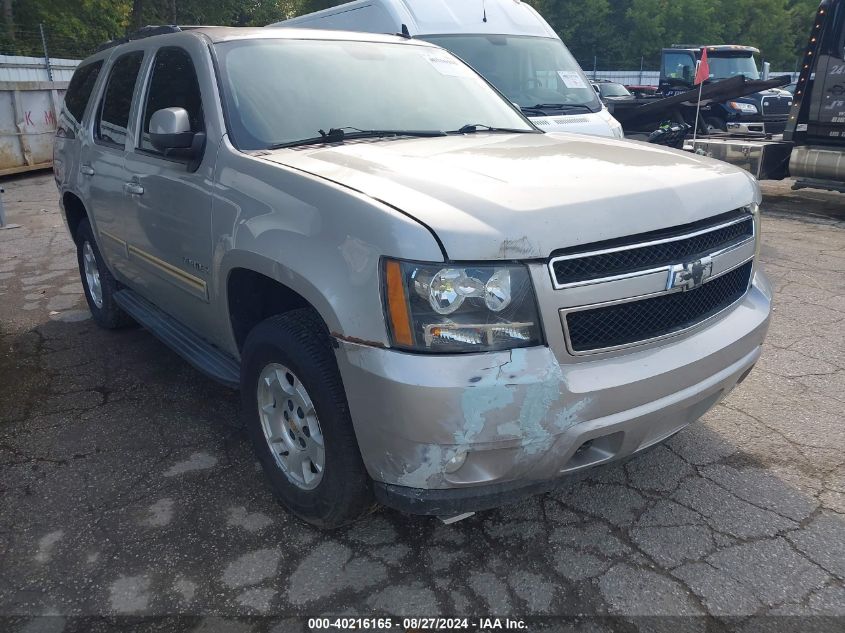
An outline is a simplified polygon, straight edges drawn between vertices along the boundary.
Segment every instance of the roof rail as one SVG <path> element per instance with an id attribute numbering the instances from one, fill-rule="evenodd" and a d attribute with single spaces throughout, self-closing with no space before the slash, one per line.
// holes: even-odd
<path id="1" fill-rule="evenodd" d="M 136 31 L 135 31 L 124 37 L 111 40 L 104 43 L 97 48 L 97 52 L 104 50 L 133 41 L 155 36 L 175 33 L 207 27 L 199 25 L 148 25 Z"/>

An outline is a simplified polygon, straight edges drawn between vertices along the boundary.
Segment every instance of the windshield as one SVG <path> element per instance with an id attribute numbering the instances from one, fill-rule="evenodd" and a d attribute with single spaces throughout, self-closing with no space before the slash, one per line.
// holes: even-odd
<path id="1" fill-rule="evenodd" d="M 710 79 L 726 79 L 736 76 L 743 75 L 749 79 L 756 80 L 761 78 L 754 57 L 750 55 L 739 56 L 735 55 L 731 56 L 717 56 L 711 53 L 709 57 Z"/>
<path id="2" fill-rule="evenodd" d="M 471 124 L 528 131 L 536 131 L 512 106 L 498 95 L 473 71 L 446 51 L 423 45 L 345 41 L 274 39 L 228 41 L 216 45 L 233 141 L 240 149 L 261 149 L 320 136 L 320 130 L 355 128 L 361 130 L 454 131 Z"/>
<path id="3" fill-rule="evenodd" d="M 525 36 L 493 35 L 427 35 L 420 38 L 442 46 L 460 57 L 473 67 L 513 102 L 524 108 L 529 108 L 543 104 L 559 104 L 584 107 L 595 113 L 602 108 L 595 92 L 576 61 L 559 39 Z"/>
<path id="4" fill-rule="evenodd" d="M 598 84 L 602 95 L 606 97 L 614 97 L 631 96 L 631 93 L 623 85 L 614 83 L 610 83 L 606 84 Z"/>

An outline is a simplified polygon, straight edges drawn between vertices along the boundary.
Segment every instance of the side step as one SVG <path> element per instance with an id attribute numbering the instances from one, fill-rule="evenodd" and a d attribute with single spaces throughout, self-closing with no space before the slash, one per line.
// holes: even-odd
<path id="1" fill-rule="evenodd" d="M 122 309 L 169 347 L 204 374 L 228 387 L 238 389 L 240 382 L 240 365 L 235 359 L 212 345 L 132 290 L 124 289 L 115 294 L 115 300 Z"/>

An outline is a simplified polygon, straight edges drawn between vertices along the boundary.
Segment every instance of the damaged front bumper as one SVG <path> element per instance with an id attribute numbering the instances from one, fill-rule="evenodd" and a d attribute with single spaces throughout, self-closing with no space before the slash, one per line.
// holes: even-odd
<path id="1" fill-rule="evenodd" d="M 338 340 L 337 356 L 361 452 L 381 503 L 416 514 L 445 515 L 486 509 L 555 487 L 564 474 L 631 455 L 665 439 L 692 423 L 729 393 L 748 373 L 759 358 L 770 315 L 771 288 L 760 272 L 749 292 L 733 310 L 708 326 L 657 346 L 585 360 L 557 356 L 551 348 L 541 347 L 497 353 L 456 356 L 413 355 Z"/>

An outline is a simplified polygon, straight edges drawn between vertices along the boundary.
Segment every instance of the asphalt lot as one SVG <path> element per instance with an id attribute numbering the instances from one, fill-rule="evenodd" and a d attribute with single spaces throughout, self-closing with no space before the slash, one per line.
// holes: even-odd
<path id="1" fill-rule="evenodd" d="M 705 418 L 660 447 L 627 463 L 599 468 L 575 478 L 559 492 L 475 516 L 453 526 L 383 510 L 347 529 L 323 534 L 292 518 L 272 500 L 238 420 L 237 395 L 204 378 L 141 328 L 105 333 L 88 318 L 72 245 L 59 214 L 55 187 L 49 173 L 6 181 L 7 219 L 23 227 L 0 233 L 0 617 L 0 630 L 27 631 L 83 630 L 73 616 L 184 615 L 198 631 L 302 630 L 301 622 L 279 618 L 316 614 L 624 616 L 632 621 L 577 619 L 572 628 L 593 631 L 662 627 L 666 630 L 791 630 L 798 620 L 749 616 L 818 616 L 803 630 L 843 630 L 845 618 L 845 195 L 815 191 L 791 192 L 788 183 L 766 184 L 763 258 L 777 289 L 775 316 L 763 358 L 751 377 Z M 643 616 L 683 616 L 677 620 L 639 620 Z M 273 616 L 267 619 L 237 620 L 242 616 Z"/>

